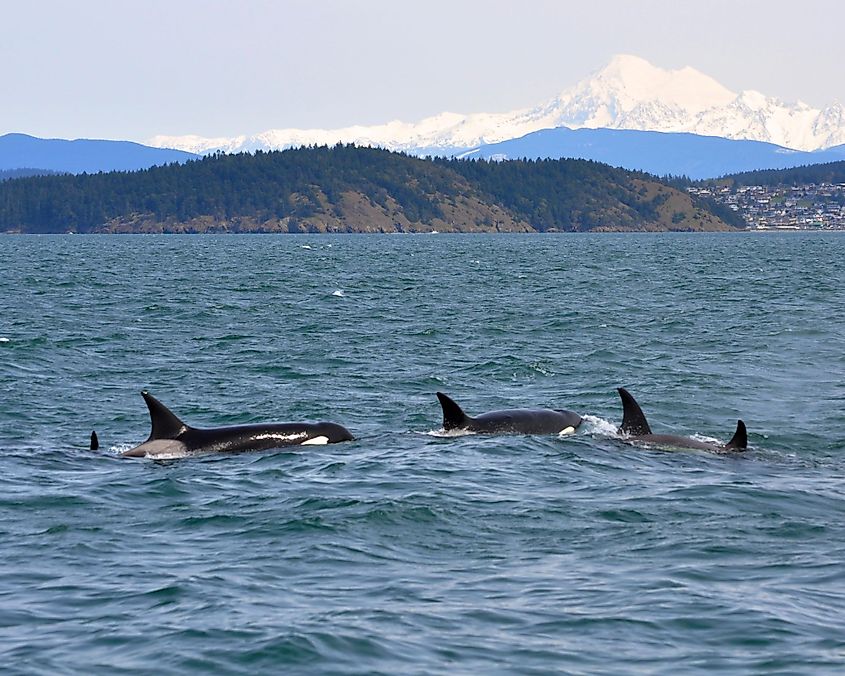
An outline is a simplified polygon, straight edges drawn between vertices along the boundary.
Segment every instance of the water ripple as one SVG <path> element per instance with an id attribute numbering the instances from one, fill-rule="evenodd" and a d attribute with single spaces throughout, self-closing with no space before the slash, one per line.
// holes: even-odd
<path id="1" fill-rule="evenodd" d="M 0 275 L 0 380 L 3 469 L 0 478 L 0 652 L 11 673 L 201 673 L 712 673 L 837 673 L 845 667 L 845 481 L 845 331 L 844 240 L 833 233 L 759 236 L 685 235 L 504 237 L 4 237 Z M 140 389 L 147 387 L 188 421 L 205 426 L 291 419 L 335 419 L 349 426 L 358 441 L 323 448 L 156 463 L 114 457 L 150 434 Z M 436 436 L 442 422 L 436 390 L 448 391 L 471 413 L 516 406 L 565 407 L 588 416 L 577 434 L 566 437 Z M 748 423 L 752 449 L 739 456 L 630 447 L 615 434 L 623 413 L 614 387 L 626 385 L 639 399 L 655 431 L 724 439 L 740 416 Z M 109 453 L 86 450 L 92 428 Z"/>

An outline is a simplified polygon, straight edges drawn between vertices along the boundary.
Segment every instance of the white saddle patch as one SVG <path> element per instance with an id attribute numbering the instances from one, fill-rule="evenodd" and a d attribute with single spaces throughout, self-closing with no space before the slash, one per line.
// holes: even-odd
<path id="1" fill-rule="evenodd" d="M 571 426 L 568 426 L 559 432 L 559 436 L 563 436 L 570 435 L 575 433 L 575 428 Z"/>
<path id="2" fill-rule="evenodd" d="M 297 432 L 289 434 L 275 433 L 267 433 L 255 435 L 254 439 L 259 440 L 272 440 L 284 443 L 292 443 L 303 437 L 307 436 L 307 432 Z"/>

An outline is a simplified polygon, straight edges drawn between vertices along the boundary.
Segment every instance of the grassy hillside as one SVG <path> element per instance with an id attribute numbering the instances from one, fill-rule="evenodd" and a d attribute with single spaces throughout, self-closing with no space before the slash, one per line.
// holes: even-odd
<path id="1" fill-rule="evenodd" d="M 494 162 L 419 159 L 378 149 L 338 146 L 265 153 L 210 156 L 197 161 L 128 173 L 23 178 L 0 183 L 0 232 L 423 232 L 427 231 L 500 232 L 619 230 L 732 230 L 703 203 L 694 203 L 688 195 L 645 175 L 582 160 L 557 160 Z"/>

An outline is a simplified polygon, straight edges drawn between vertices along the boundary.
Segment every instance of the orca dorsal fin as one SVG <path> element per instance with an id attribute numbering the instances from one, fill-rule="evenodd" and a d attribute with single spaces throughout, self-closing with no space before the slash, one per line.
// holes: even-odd
<path id="1" fill-rule="evenodd" d="M 443 426 L 446 431 L 459 428 L 465 427 L 469 424 L 470 420 L 458 404 L 446 395 L 441 392 L 436 393 L 443 410 Z"/>
<path id="2" fill-rule="evenodd" d="M 179 419 L 179 418 L 160 402 L 146 391 L 142 391 L 141 393 L 148 407 L 151 420 L 151 433 L 148 441 L 159 439 L 175 439 L 189 427 Z"/>
<path id="3" fill-rule="evenodd" d="M 618 392 L 622 400 L 623 408 L 623 420 L 620 432 L 634 436 L 650 435 L 651 431 L 645 416 L 637 402 L 629 392 L 624 388 L 619 387 Z"/>
<path id="4" fill-rule="evenodd" d="M 725 448 L 731 450 L 747 450 L 747 432 L 745 424 L 742 420 L 738 420 L 735 433 L 730 441 L 726 444 Z"/>
<path id="5" fill-rule="evenodd" d="M 99 450 L 99 442 L 98 437 L 96 431 L 92 431 L 90 439 L 90 450 Z"/>

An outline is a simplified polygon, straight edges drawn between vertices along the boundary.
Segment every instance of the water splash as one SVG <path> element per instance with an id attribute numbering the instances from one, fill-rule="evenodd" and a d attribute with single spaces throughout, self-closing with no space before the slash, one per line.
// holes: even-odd
<path id="1" fill-rule="evenodd" d="M 610 437 L 619 438 L 623 438 L 618 431 L 617 425 L 610 421 L 594 415 L 586 415 L 582 416 L 583 422 L 578 431 L 583 434 Z"/>
<path id="2" fill-rule="evenodd" d="M 464 429 L 460 429 L 446 430 L 441 428 L 439 429 L 431 430 L 419 433 L 421 434 L 441 438 L 451 438 L 476 435 L 476 433 L 472 431 Z"/>

